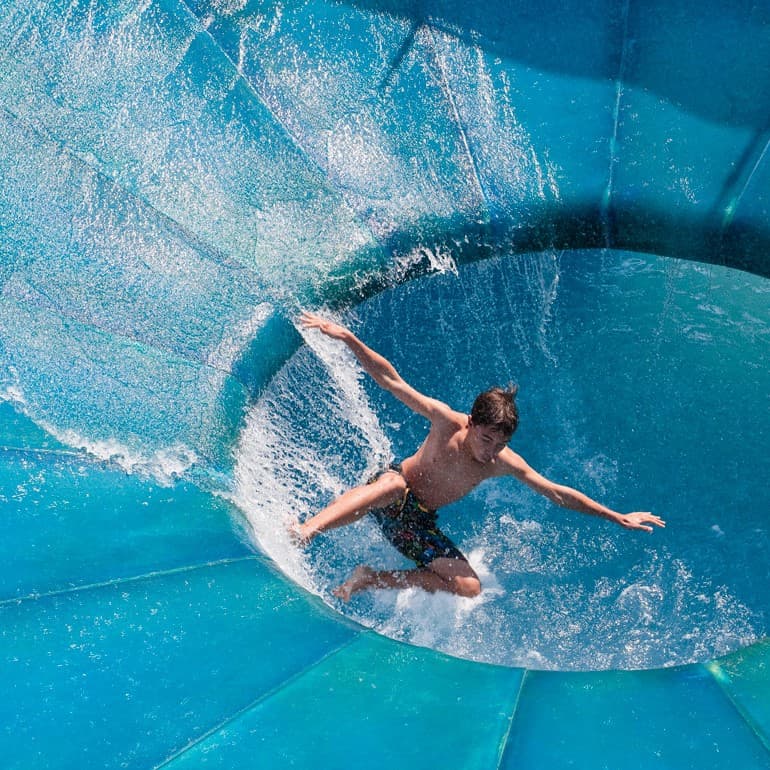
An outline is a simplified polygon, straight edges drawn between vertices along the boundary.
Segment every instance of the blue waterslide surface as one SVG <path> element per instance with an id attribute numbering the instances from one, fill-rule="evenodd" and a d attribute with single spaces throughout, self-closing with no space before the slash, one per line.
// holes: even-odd
<path id="1" fill-rule="evenodd" d="M 426 272 L 434 255 L 448 251 L 461 262 L 501 251 L 598 248 L 650 252 L 770 274 L 770 6 L 762 2 L 600 0 L 457 4 L 443 0 L 107 1 L 0 0 L 0 508 L 2 515 L 0 756 L 6 768 L 218 767 L 677 768 L 770 768 L 770 640 L 715 661 L 658 670 L 566 673 L 489 666 L 387 640 L 343 618 L 290 581 L 244 537 L 226 493 L 244 412 L 302 341 L 291 322 L 300 306 L 349 307 L 384 286 Z"/>

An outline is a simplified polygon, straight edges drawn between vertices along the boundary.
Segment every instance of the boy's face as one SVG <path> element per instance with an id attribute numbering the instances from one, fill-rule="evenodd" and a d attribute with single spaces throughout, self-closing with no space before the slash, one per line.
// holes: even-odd
<path id="1" fill-rule="evenodd" d="M 487 463 L 493 460 L 507 445 L 512 437 L 493 427 L 485 425 L 475 425 L 471 419 L 468 435 L 471 453 L 475 460 L 481 463 Z"/>

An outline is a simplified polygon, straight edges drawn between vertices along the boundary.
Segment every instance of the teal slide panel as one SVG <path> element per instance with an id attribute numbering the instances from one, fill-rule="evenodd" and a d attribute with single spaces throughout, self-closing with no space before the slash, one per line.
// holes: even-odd
<path id="1" fill-rule="evenodd" d="M 281 264 L 281 279 L 322 277 L 345 255 L 368 248 L 375 256 L 378 250 L 369 233 L 292 140 L 183 3 L 164 0 L 137 9 L 135 2 L 77 7 L 66 4 L 40 4 L 36 9 L 0 12 L 0 102 L 12 116 L 29 121 L 93 167 L 182 226 L 188 234 L 263 273 L 256 279 L 270 285 L 274 265 Z"/>
<path id="2" fill-rule="evenodd" d="M 230 414 L 237 414 L 245 399 L 244 388 L 226 373 L 212 367 L 182 359 L 124 337 L 113 335 L 51 313 L 46 299 L 22 283 L 13 285 L 13 292 L 6 286 L 0 310 L 0 321 L 8 362 L 16 371 L 24 384 L 25 407 L 34 418 L 53 427 L 76 424 L 78 435 L 70 437 L 69 443 L 77 445 L 80 436 L 87 436 L 94 447 L 100 442 L 125 442 L 130 450 L 151 455 L 160 446 L 172 456 L 176 451 L 182 463 L 195 446 L 195 456 L 223 464 L 229 461 L 227 438 L 232 425 Z"/>
<path id="3" fill-rule="evenodd" d="M 385 640 L 368 633 L 281 690 L 173 762 L 172 770 L 199 767 L 204 760 L 207 767 L 235 770 L 239 768 L 308 768 L 366 767 L 375 770 L 415 770 L 427 767 L 484 770 L 496 767 L 517 697 L 522 674 L 519 670 L 483 666 Z"/>
<path id="4" fill-rule="evenodd" d="M 737 242 L 737 253 L 748 255 L 739 266 L 770 277 L 770 266 L 767 259 L 767 244 L 755 233 L 759 229 L 764 229 L 770 221 L 770 126 L 767 131 L 757 135 L 757 149 L 760 155 L 756 160 L 752 157 L 746 170 L 748 176 L 745 186 L 736 192 L 735 196 L 728 204 L 727 229 L 732 241 Z"/>
<path id="5" fill-rule="evenodd" d="M 705 668 L 696 665 L 653 671 L 586 673 L 527 672 L 502 769 L 513 770 L 573 768 L 577 770 L 723 770 L 727 767 L 755 770 L 770 768 L 770 757 L 758 737 L 740 715 Z"/>
<path id="6" fill-rule="evenodd" d="M 755 729 L 770 752 L 770 640 L 765 640 L 726 657 L 709 663 L 708 668 L 747 721 Z"/>
<path id="7" fill-rule="evenodd" d="M 235 14 L 219 4 L 201 1 L 193 4 L 196 13 L 277 117 L 376 235 L 386 241 L 398 230 L 398 243 L 392 247 L 404 249 L 422 236 L 435 237 L 437 220 L 448 230 L 453 220 L 477 219 L 485 215 L 485 206 L 459 125 L 454 118 L 442 72 L 435 61 L 432 34 L 404 19 L 362 12 L 353 6 L 324 2 L 248 3 Z"/>
<path id="8" fill-rule="evenodd" d="M 129 474 L 115 464 L 100 462 L 82 452 L 64 446 L 8 402 L 0 402 L 0 499 L 5 533 L 0 542 L 0 602 L 70 590 L 188 566 L 242 558 L 254 553 L 234 532 L 234 508 L 221 497 L 209 494 L 188 481 L 175 481 L 168 476 L 161 485 L 146 472 Z"/>
<path id="9" fill-rule="evenodd" d="M 634 64 L 626 72 L 627 79 L 636 86 L 658 95 L 669 105 L 678 105 L 708 121 L 757 128 L 767 127 L 770 104 L 765 68 L 770 56 L 770 38 L 765 34 L 770 18 L 770 5 L 754 0 L 736 0 L 732 2 L 693 3 L 689 0 L 649 0 L 645 4 L 628 2 L 628 42 Z"/>
<path id="10" fill-rule="evenodd" d="M 484 7 L 483 27 L 503 39 L 495 45 L 477 47 L 456 39 L 451 24 L 449 33 L 434 32 L 437 52 L 484 191 L 496 219 L 516 225 L 515 241 L 522 248 L 541 246 L 553 239 L 554 229 L 574 243 L 593 244 L 600 239 L 595 223 L 587 225 L 583 217 L 596 221 L 610 176 L 616 85 L 622 41 L 622 21 L 617 3 L 600 2 L 584 4 L 552 3 L 535 7 Z M 569 36 L 571 64 L 567 72 L 542 20 L 545 14 Z M 548 236 L 538 230 L 547 216 L 551 224 Z M 458 15 L 472 13 L 471 9 L 457 9 Z"/>
<path id="11" fill-rule="evenodd" d="M 650 5 L 630 4 L 629 24 L 634 38 L 629 47 L 625 74 L 628 84 L 621 97 L 618 137 L 618 166 L 614 188 L 615 206 L 626 213 L 617 223 L 617 245 L 636 243 L 636 248 L 677 256 L 715 259 L 721 230 L 763 146 L 757 146 L 757 132 L 767 128 L 768 96 L 764 79 L 756 77 L 770 55 L 770 45 L 752 31 L 746 2 L 706 15 L 698 5 L 678 0 Z"/>
<path id="12" fill-rule="evenodd" d="M 662 117 L 658 97 L 629 89 L 624 92 L 621 105 L 617 149 L 620 158 L 612 189 L 614 211 L 623 210 L 623 217 L 618 216 L 613 236 L 619 245 L 633 244 L 637 248 L 655 253 L 661 252 L 686 258 L 699 258 L 715 242 L 730 200 L 730 184 L 734 170 L 752 136 L 746 128 L 737 129 L 706 121 L 692 114 L 670 109 Z M 648 183 L 651 177 L 660 181 L 654 188 Z M 712 158 L 709 163 L 704 163 L 704 157 Z"/>
<path id="13" fill-rule="evenodd" d="M 268 311 L 254 287 L 254 274 L 239 265 L 223 264 L 218 254 L 194 242 L 172 222 L 53 142 L 36 133 L 25 123 L 0 112 L 0 167 L 4 180 L 0 198 L 14 236 L 11 263 L 16 270 L 7 276 L 5 295 L 13 292 L 11 281 L 28 284 L 38 296 L 33 301 L 47 311 L 162 349 L 195 362 L 224 366 L 228 347 L 249 339 Z M 33 181 L 48 176 L 52 167 L 58 172 L 46 185 L 35 185 Z"/>
<path id="14" fill-rule="evenodd" d="M 40 595 L 187 566 L 244 557 L 252 552 L 233 534 L 233 509 L 222 499 L 206 493 L 188 482 L 164 486 L 129 475 L 117 468 L 104 467 L 83 455 L 53 451 L 15 450 L 0 448 L 0 504 L 2 508 L 4 534 L 0 542 L 0 600 Z"/>
<path id="15" fill-rule="evenodd" d="M 4 695 L 0 707 L 0 750 L 5 770 L 89 767 L 95 768 L 154 767 L 190 742 L 195 741 L 352 638 L 356 632 L 302 596 L 283 579 L 277 577 L 257 558 L 188 570 L 115 585 L 0 606 L 0 672 Z"/>

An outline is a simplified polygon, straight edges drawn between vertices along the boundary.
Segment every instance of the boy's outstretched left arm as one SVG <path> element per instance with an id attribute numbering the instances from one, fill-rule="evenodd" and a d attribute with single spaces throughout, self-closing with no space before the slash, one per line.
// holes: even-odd
<path id="1" fill-rule="evenodd" d="M 665 527 L 665 522 L 659 517 L 649 512 L 635 512 L 621 514 L 597 502 L 581 492 L 566 486 L 554 483 L 535 471 L 519 455 L 508 449 L 501 456 L 509 474 L 515 477 L 559 506 L 607 519 L 627 529 L 652 532 L 654 526 Z"/>

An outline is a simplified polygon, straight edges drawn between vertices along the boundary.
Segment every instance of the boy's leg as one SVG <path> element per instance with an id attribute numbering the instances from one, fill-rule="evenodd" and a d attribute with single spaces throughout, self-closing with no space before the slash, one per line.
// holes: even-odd
<path id="1" fill-rule="evenodd" d="M 474 597 L 480 595 L 481 585 L 479 578 L 466 560 L 462 559 L 442 557 L 434 560 L 428 567 L 399 571 L 376 571 L 365 565 L 358 566 L 347 581 L 334 591 L 334 595 L 347 602 L 353 594 L 371 588 L 389 588 L 402 589 L 412 587 L 417 587 L 432 593 L 439 591 L 443 591 L 467 597 Z"/>
<path id="2" fill-rule="evenodd" d="M 386 507 L 402 498 L 407 488 L 405 479 L 397 471 L 387 471 L 371 483 L 356 487 L 346 492 L 317 514 L 296 528 L 297 537 L 304 542 L 308 542 L 319 533 L 352 523 L 373 509 Z"/>
<path id="3" fill-rule="evenodd" d="M 429 569 L 450 585 L 450 591 L 459 595 L 472 598 L 481 594 L 481 583 L 478 576 L 465 558 L 449 558 L 441 557 L 432 561 L 429 565 Z"/>
<path id="4" fill-rule="evenodd" d="M 359 565 L 343 584 L 333 591 L 334 595 L 347 602 L 353 594 L 371 588 L 384 588 L 403 589 L 411 587 L 418 587 L 430 592 L 443 591 L 450 591 L 450 585 L 441 577 L 427 568 L 420 568 L 398 571 L 377 571 L 365 565 Z"/>

